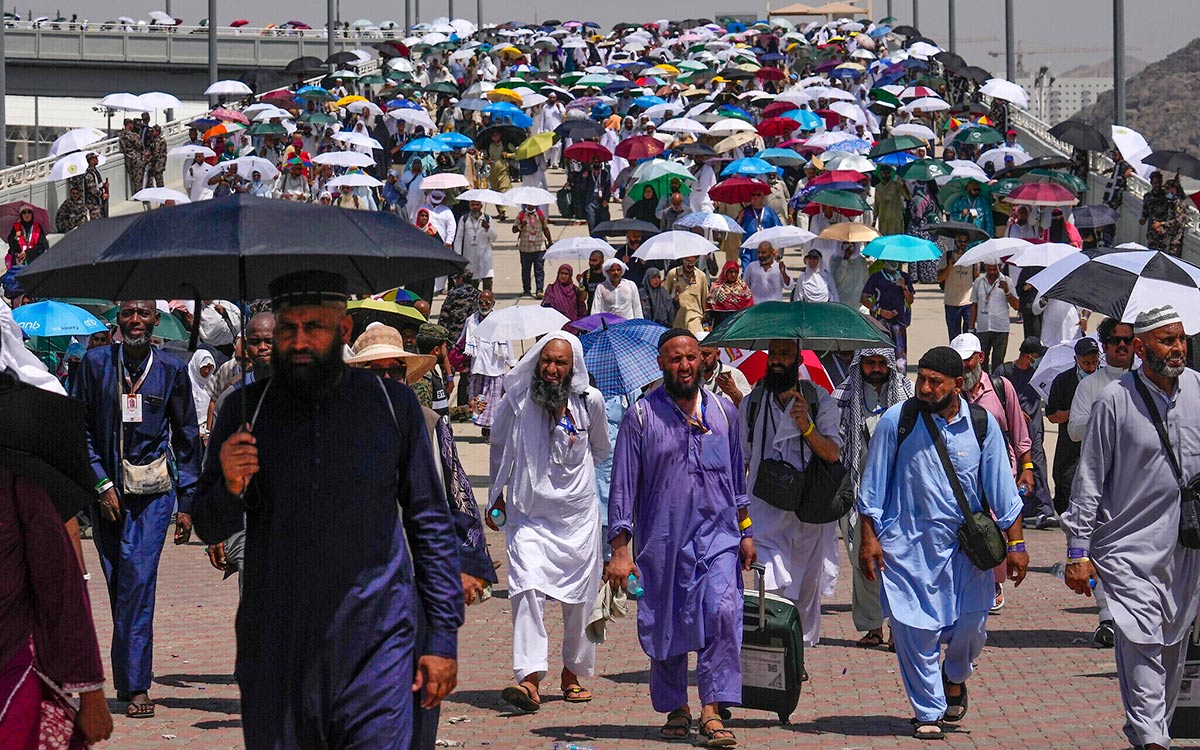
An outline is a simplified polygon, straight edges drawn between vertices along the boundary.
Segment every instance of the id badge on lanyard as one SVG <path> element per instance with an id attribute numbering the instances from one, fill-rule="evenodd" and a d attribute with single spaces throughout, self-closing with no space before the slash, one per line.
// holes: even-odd
<path id="1" fill-rule="evenodd" d="M 151 351 L 141 374 L 135 383 L 124 372 L 124 367 L 120 374 L 130 392 L 121 394 L 122 422 L 128 424 L 139 423 L 143 422 L 143 398 L 139 391 L 149 373 L 153 363 L 153 352 Z M 117 357 L 124 356 L 119 351 Z"/>

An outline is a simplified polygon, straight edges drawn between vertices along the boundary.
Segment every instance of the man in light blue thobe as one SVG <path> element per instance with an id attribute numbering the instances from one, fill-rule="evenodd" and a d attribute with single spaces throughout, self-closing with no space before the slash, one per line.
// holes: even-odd
<path id="1" fill-rule="evenodd" d="M 1200 374 L 1185 367 L 1186 340 L 1183 326 L 1174 310 L 1167 306 L 1145 312 L 1136 320 L 1134 348 L 1144 365 L 1106 386 L 1095 402 L 1087 424 L 1068 509 L 1061 520 L 1068 537 L 1067 585 L 1078 593 L 1091 594 L 1090 579 L 1098 580 L 1105 588 L 1114 625 L 1117 672 L 1126 715 L 1125 734 L 1135 747 L 1158 750 L 1170 747 L 1169 727 L 1179 694 L 1187 642 L 1200 602 L 1200 551 L 1179 545 L 1180 483 L 1158 435 L 1141 388 L 1153 404 L 1167 434 L 1185 483 L 1200 474 Z"/>
<path id="2" fill-rule="evenodd" d="M 990 413 L 981 451 L 967 402 L 962 396 L 962 359 L 949 347 L 935 347 L 920 359 L 916 390 L 917 420 L 906 440 L 897 444 L 903 402 L 886 410 L 872 437 L 856 503 L 862 530 L 860 564 L 869 580 L 882 574 L 884 615 L 889 615 L 905 688 L 916 716 L 918 738 L 941 737 L 941 720 L 958 721 L 966 714 L 966 682 L 986 640 L 985 623 L 994 595 L 993 571 L 978 569 L 960 550 L 956 534 L 965 520 L 924 419 L 926 412 L 945 445 L 967 502 L 974 512 L 982 509 L 980 494 L 985 496 L 1000 526 L 1007 533 L 1009 575 L 1019 585 L 1028 562 L 1020 529 L 1022 505 L 1013 479 L 1004 437 Z M 944 661 L 939 665 L 941 645 L 947 646 Z"/>

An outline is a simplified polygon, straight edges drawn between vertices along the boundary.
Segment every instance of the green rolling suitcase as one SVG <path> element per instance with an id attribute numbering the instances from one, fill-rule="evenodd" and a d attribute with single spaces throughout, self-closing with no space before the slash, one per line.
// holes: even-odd
<path id="1" fill-rule="evenodd" d="M 765 593 L 764 566 L 756 563 L 753 567 L 758 593 L 746 592 L 744 598 L 743 642 L 741 652 L 742 680 L 742 708 L 770 711 L 777 714 L 781 722 L 786 724 L 798 703 L 804 666 L 803 630 L 795 605 L 789 600 Z"/>

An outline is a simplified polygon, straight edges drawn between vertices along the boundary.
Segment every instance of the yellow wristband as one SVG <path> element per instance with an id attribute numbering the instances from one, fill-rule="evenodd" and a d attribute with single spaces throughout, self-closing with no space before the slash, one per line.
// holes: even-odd
<path id="1" fill-rule="evenodd" d="M 747 517 L 739 521 L 739 530 L 743 531 L 751 526 L 752 522 L 751 518 L 747 516 Z"/>
<path id="2" fill-rule="evenodd" d="M 1034 470 L 1035 467 L 1033 463 L 1026 463 L 1022 464 L 1022 470 Z"/>
<path id="3" fill-rule="evenodd" d="M 807 437 L 812 434 L 815 428 L 815 423 L 810 421 L 809 427 L 802 433 L 802 437 Z"/>
<path id="4" fill-rule="evenodd" d="M 1008 541 L 1007 544 L 1008 547 L 1012 547 L 1016 545 L 1025 543 L 1025 539 L 1023 539 Z"/>

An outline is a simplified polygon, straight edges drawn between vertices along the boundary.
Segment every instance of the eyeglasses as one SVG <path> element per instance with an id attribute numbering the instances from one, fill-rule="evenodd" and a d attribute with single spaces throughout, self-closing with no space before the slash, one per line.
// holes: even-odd
<path id="1" fill-rule="evenodd" d="M 393 380 L 404 381 L 407 379 L 407 366 L 402 364 L 390 367 L 380 367 L 367 364 L 365 368 L 382 377 Z"/>
<path id="2" fill-rule="evenodd" d="M 1111 336 L 1106 338 L 1104 342 L 1107 345 L 1111 345 L 1115 346 L 1124 344 L 1125 345 L 1130 345 L 1135 337 L 1132 336 Z"/>

